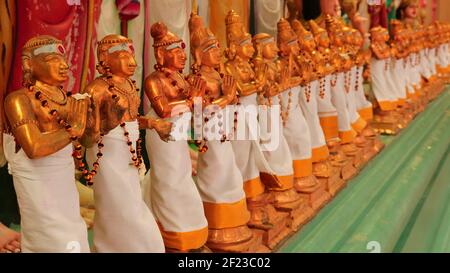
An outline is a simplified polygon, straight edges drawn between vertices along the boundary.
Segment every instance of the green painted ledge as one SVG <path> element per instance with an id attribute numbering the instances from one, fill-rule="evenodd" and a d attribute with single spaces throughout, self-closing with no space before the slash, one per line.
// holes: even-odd
<path id="1" fill-rule="evenodd" d="M 422 113 L 404 130 L 397 136 L 383 137 L 386 147 L 354 180 L 306 226 L 280 247 L 279 252 L 358 252 L 366 253 L 372 250 L 371 245 L 378 245 L 381 252 L 450 252 L 450 161 L 449 156 L 450 130 L 450 89 L 448 88 L 437 99 L 427 106 L 426 111 Z"/>

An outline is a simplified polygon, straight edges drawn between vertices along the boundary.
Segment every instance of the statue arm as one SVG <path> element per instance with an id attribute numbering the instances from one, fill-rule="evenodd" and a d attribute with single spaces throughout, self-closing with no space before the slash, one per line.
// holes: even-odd
<path id="1" fill-rule="evenodd" d="M 70 135 L 64 128 L 48 133 L 42 133 L 39 127 L 39 123 L 34 113 L 31 103 L 26 95 L 22 94 L 14 93 L 6 98 L 5 103 L 5 110 L 8 121 L 11 125 L 11 129 L 14 135 L 16 140 L 29 158 L 34 159 L 50 155 L 62 149 L 71 143 Z"/>

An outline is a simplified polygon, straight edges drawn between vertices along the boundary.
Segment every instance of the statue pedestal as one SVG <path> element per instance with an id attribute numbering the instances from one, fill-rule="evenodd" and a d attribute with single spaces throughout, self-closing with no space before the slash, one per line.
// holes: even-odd
<path id="1" fill-rule="evenodd" d="M 247 206 L 251 214 L 251 219 L 248 225 L 262 238 L 261 241 L 263 245 L 271 249 L 287 237 L 292 231 L 287 227 L 289 226 L 290 216 L 289 212 L 285 212 L 277 211 L 273 205 L 268 203 L 269 194 L 263 194 L 266 196 L 258 200 L 247 199 Z"/>

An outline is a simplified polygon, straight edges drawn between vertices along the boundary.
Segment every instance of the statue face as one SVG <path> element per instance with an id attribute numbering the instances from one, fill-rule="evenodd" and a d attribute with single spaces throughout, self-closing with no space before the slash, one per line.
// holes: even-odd
<path id="1" fill-rule="evenodd" d="M 412 4 L 408 6 L 407 6 L 404 11 L 406 19 L 407 18 L 416 18 L 417 16 L 417 6 L 416 4 Z"/>
<path id="2" fill-rule="evenodd" d="M 318 41 L 318 44 L 320 47 L 327 48 L 330 46 L 330 41 L 329 37 L 326 32 L 322 32 L 316 37 L 316 41 Z"/>
<path id="3" fill-rule="evenodd" d="M 247 41 L 237 47 L 237 55 L 243 59 L 247 60 L 252 58 L 255 52 L 255 50 L 252 44 L 249 39 L 248 43 Z"/>
<path id="4" fill-rule="evenodd" d="M 262 54 L 264 59 L 269 59 L 271 60 L 276 58 L 278 54 L 279 50 L 274 40 L 272 42 L 265 44 L 262 49 Z"/>
<path id="5" fill-rule="evenodd" d="M 291 43 L 290 43 L 289 47 L 290 49 L 290 53 L 294 55 L 294 56 L 298 56 L 300 53 L 300 49 L 298 41 L 296 41 Z"/>
<path id="6" fill-rule="evenodd" d="M 308 33 L 305 37 L 304 36 L 302 42 L 305 49 L 310 52 L 315 50 L 316 46 L 316 44 L 312 35 L 313 34 Z"/>
<path id="7" fill-rule="evenodd" d="M 165 50 L 163 56 L 164 62 L 163 66 L 175 70 L 180 70 L 184 69 L 186 61 L 186 54 L 184 50 L 180 47 L 176 47 L 174 48 L 169 50 Z"/>
<path id="8" fill-rule="evenodd" d="M 112 53 L 107 56 L 107 62 L 110 67 L 112 75 L 117 75 L 125 77 L 129 77 L 133 76 L 137 66 L 133 53 L 128 51 L 122 50 L 124 51 L 117 51 Z"/>
<path id="9" fill-rule="evenodd" d="M 201 63 L 204 65 L 212 67 L 216 67 L 220 65 L 222 57 L 222 53 L 219 46 L 218 41 L 214 44 L 209 46 L 206 50 L 202 51 L 201 59 Z"/>
<path id="10" fill-rule="evenodd" d="M 339 47 L 343 46 L 343 38 L 344 38 L 341 32 L 338 31 L 333 34 L 333 43 L 334 45 Z"/>
<path id="11" fill-rule="evenodd" d="M 67 80 L 68 76 L 68 65 L 65 56 L 60 54 L 54 53 L 43 53 L 30 58 L 30 66 L 33 76 L 35 79 L 50 85 L 61 85 Z"/>

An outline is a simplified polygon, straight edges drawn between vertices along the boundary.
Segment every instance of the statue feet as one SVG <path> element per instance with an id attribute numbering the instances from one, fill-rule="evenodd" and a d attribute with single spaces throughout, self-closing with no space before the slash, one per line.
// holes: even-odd
<path id="1" fill-rule="evenodd" d="M 290 218 L 289 212 L 285 212 L 277 211 L 272 204 L 274 200 L 271 194 L 265 193 L 253 198 L 247 198 L 247 207 L 250 212 L 251 217 L 248 226 L 254 229 L 259 230 L 258 234 L 262 239 L 262 243 L 271 249 L 275 247 L 275 246 L 289 235 L 291 231 L 288 229 Z"/>
<path id="2" fill-rule="evenodd" d="M 209 229 L 207 245 L 209 248 L 215 252 L 248 252 L 257 248 L 257 245 L 255 245 L 255 239 L 252 231 L 246 224 L 241 226 L 219 229 Z"/>

